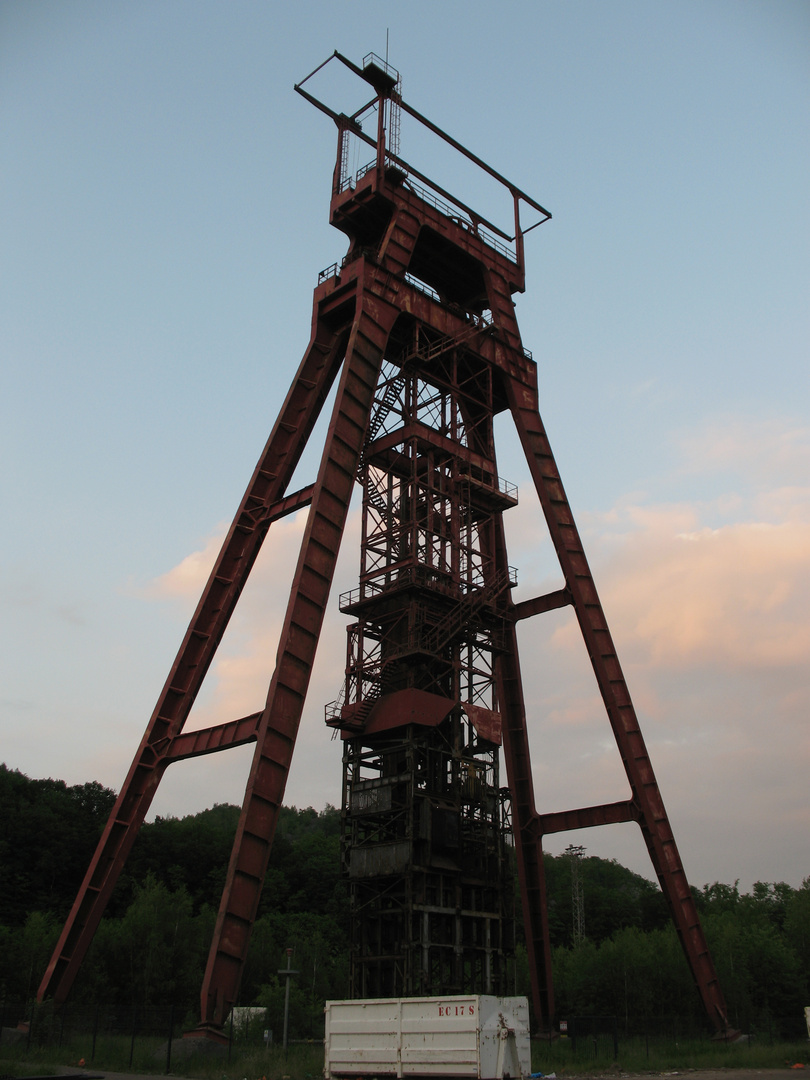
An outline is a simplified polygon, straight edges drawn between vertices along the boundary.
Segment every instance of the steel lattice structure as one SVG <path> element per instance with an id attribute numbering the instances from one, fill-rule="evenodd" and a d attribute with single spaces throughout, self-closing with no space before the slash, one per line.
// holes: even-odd
<path id="1" fill-rule="evenodd" d="M 345 690 L 328 717 L 344 733 L 344 855 L 358 904 L 369 904 L 375 928 L 359 939 L 367 954 L 377 933 L 377 961 L 354 960 L 355 992 L 501 986 L 512 926 L 503 886 L 506 839 L 511 828 L 517 865 L 536 1019 L 546 1027 L 554 1015 L 542 856 L 543 834 L 619 822 L 638 822 L 709 1018 L 719 1032 L 728 1033 L 725 1005 L 629 693 L 540 414 L 536 366 L 522 344 L 511 296 L 524 290 L 523 206 L 544 222 L 551 214 L 402 100 L 396 73 L 371 54 L 360 68 L 336 53 L 331 57 L 373 88 L 373 98 L 352 116 L 335 112 L 299 85 L 296 90 L 334 120 L 339 134 L 329 220 L 351 240 L 343 262 L 323 274 L 315 291 L 311 340 L 212 571 L 38 992 L 59 1002 L 66 997 L 166 767 L 183 759 L 254 741 L 255 750 L 201 994 L 201 1031 L 218 1038 L 238 991 L 351 498 L 359 478 L 365 493 L 360 587 L 341 602 L 352 617 Z M 545 814 L 536 810 L 515 626 L 518 621 L 569 604 L 575 613 L 628 779 L 630 796 L 614 803 Z M 266 702 L 260 711 L 199 732 L 183 728 L 268 530 L 276 519 L 308 506 L 308 515 Z M 502 523 L 516 493 L 497 476 L 492 416 L 511 413 L 564 577 L 564 589 L 515 604 Z M 505 186 L 514 206 L 514 237 L 499 229 L 401 159 L 397 148 L 402 110 Z M 334 405 L 315 483 L 291 493 L 291 478 L 332 389 Z M 374 161 L 353 176 L 348 171 L 348 140 L 374 147 Z M 497 765 L 501 742 L 510 798 L 502 799 Z M 376 111 L 376 139 L 363 132 L 360 118 Z M 386 908 L 384 878 L 400 892 Z M 484 859 L 484 873 L 470 871 L 469 857 Z"/>
<path id="2" fill-rule="evenodd" d="M 472 318 L 473 334 L 453 345 L 416 321 L 402 320 L 390 338 L 361 462 L 360 479 L 364 491 L 359 587 L 341 597 L 341 610 L 358 618 L 349 628 L 346 678 L 341 697 L 327 708 L 327 721 L 344 735 L 343 860 L 350 887 L 352 918 L 351 991 L 357 997 L 461 993 L 507 994 L 513 945 L 513 867 L 510 860 L 509 800 L 499 783 L 500 716 L 497 710 L 495 659 L 504 651 L 511 573 L 496 564 L 494 536 L 499 514 L 517 503 L 516 490 L 496 475 L 493 436 L 493 381 L 471 344 L 488 324 Z"/>

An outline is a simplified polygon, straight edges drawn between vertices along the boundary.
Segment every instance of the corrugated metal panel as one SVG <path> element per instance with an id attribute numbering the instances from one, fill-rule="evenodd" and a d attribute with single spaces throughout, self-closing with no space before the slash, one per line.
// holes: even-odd
<path id="1" fill-rule="evenodd" d="M 527 999 L 474 995 L 444 997 L 379 999 L 326 1002 L 325 1077 L 377 1075 L 381 1076 L 412 1077 L 449 1076 L 474 1080 L 502 1080 L 527 1076 L 530 1070 L 529 1016 Z"/>
<path id="2" fill-rule="evenodd" d="M 363 878 L 396 874 L 405 871 L 410 863 L 412 846 L 410 841 L 405 840 L 392 843 L 381 844 L 366 848 L 361 847 L 352 849 L 350 855 L 350 876 Z"/>
<path id="3" fill-rule="evenodd" d="M 372 813 L 388 811 L 392 806 L 392 787 L 388 784 L 384 786 L 367 786 L 355 785 L 351 793 L 351 812 L 356 813 Z"/>

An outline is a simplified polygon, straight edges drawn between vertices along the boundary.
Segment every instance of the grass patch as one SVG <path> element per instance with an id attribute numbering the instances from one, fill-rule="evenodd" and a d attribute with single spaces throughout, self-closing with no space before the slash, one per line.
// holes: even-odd
<path id="1" fill-rule="evenodd" d="M 95 1055 L 91 1055 L 92 1044 L 89 1039 L 74 1038 L 58 1047 L 0 1046 L 0 1077 L 54 1075 L 66 1069 L 93 1073 L 105 1071 L 149 1075 L 166 1074 L 167 1043 L 164 1038 L 138 1037 L 133 1048 L 131 1039 L 123 1036 L 98 1036 Z M 171 1074 L 202 1080 L 288 1080 L 319 1080 L 323 1073 L 324 1055 L 322 1042 L 290 1046 L 286 1054 L 281 1046 L 232 1046 L 229 1058 L 227 1047 L 211 1044 L 206 1052 L 186 1053 L 181 1038 L 172 1043 Z"/>
<path id="2" fill-rule="evenodd" d="M 532 1041 L 532 1071 L 571 1077 L 595 1072 L 616 1073 L 648 1073 L 711 1069 L 785 1069 L 798 1062 L 810 1065 L 810 1044 L 806 1041 L 758 1044 L 756 1040 L 731 1045 L 704 1039 L 685 1039 L 676 1043 L 672 1040 L 620 1037 L 616 1058 L 612 1036 L 584 1037 L 573 1040 Z M 54 1075 L 65 1068 L 79 1071 L 81 1058 L 88 1073 L 107 1071 L 151 1075 L 166 1074 L 167 1040 L 139 1035 L 133 1047 L 131 1037 L 98 1035 L 94 1058 L 89 1038 L 75 1035 L 58 1048 L 0 1044 L 0 1076 Z M 179 1038 L 172 1045 L 171 1075 L 205 1080 L 319 1080 L 323 1071 L 324 1058 L 322 1042 L 290 1045 L 286 1056 L 282 1048 L 236 1042 L 230 1049 L 219 1047 L 187 1054 Z"/>
<path id="3" fill-rule="evenodd" d="M 754 1040 L 730 1044 L 704 1039 L 686 1039 L 678 1041 L 639 1037 L 620 1037 L 616 1054 L 612 1036 L 601 1035 L 596 1038 L 589 1036 L 580 1037 L 575 1044 L 569 1039 L 557 1039 L 551 1042 L 537 1041 L 532 1042 L 532 1071 L 537 1072 L 574 1075 L 598 1071 L 616 1071 L 632 1073 L 677 1071 L 688 1070 L 786 1068 L 797 1062 L 810 1064 L 810 1047 L 807 1041 L 788 1043 L 758 1042 Z"/>
<path id="4" fill-rule="evenodd" d="M 292 1080 L 320 1080 L 323 1074 L 324 1052 L 322 1041 L 311 1044 L 290 1046 L 286 1055 L 281 1046 L 249 1050 L 240 1054 L 236 1049 L 232 1051 L 231 1062 L 219 1065 L 219 1070 L 209 1058 L 208 1067 L 203 1071 L 188 1072 L 183 1075 L 198 1077 L 202 1080 L 280 1080 L 287 1075 Z"/>

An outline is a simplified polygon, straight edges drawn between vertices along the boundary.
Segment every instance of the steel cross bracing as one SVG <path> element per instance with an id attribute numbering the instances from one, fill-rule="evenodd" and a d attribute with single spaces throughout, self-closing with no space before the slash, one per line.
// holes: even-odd
<path id="1" fill-rule="evenodd" d="M 352 996 L 472 993 L 504 994 L 512 984 L 508 969 L 514 953 L 514 870 L 511 864 L 507 804 L 499 785 L 500 722 L 495 707 L 494 657 L 502 647 L 511 576 L 496 569 L 487 540 L 496 514 L 516 503 L 515 491 L 498 478 L 494 460 L 493 383 L 489 367 L 461 346 L 462 338 L 434 340 L 428 350 L 412 348 L 412 338 L 423 337 L 428 329 L 404 318 L 391 338 L 359 476 L 364 491 L 359 588 L 341 596 L 341 609 L 359 620 L 349 627 L 345 686 L 339 700 L 327 708 L 327 722 L 340 728 L 345 740 L 342 821 L 343 862 L 351 904 L 350 968 Z"/>
<path id="2" fill-rule="evenodd" d="M 543 834 L 616 822 L 638 822 L 708 1015 L 719 1033 L 728 1033 L 725 1005 L 618 658 L 540 416 L 536 368 L 522 347 L 511 294 L 524 288 L 522 204 L 549 219 L 549 212 L 400 100 L 397 79 L 373 58 L 362 70 L 335 53 L 335 58 L 373 86 L 379 121 L 376 140 L 362 132 L 356 118 L 333 112 L 304 90 L 300 92 L 337 122 L 338 144 L 330 222 L 351 238 L 347 257 L 315 289 L 312 337 L 207 583 L 37 994 L 65 1000 L 166 767 L 179 760 L 255 741 L 255 750 L 202 989 L 200 1030 L 217 1037 L 238 992 L 352 492 L 369 438 L 384 439 L 386 410 L 393 409 L 400 389 L 378 391 L 382 363 L 433 365 L 450 351 L 473 359 L 490 384 L 494 410 L 511 412 L 566 582 L 563 589 L 516 605 L 492 586 L 502 616 L 497 649 L 492 652 L 492 682 L 500 716 L 536 1018 L 545 1027 L 554 1015 L 542 855 Z M 564 605 L 574 608 L 628 779 L 631 797 L 618 802 L 557 813 L 538 813 L 535 802 L 515 622 Z M 184 726 L 265 537 L 274 520 L 307 506 L 309 511 L 267 698 L 262 710 L 202 731 L 184 732 Z M 395 94 L 396 104 L 506 186 L 514 204 L 515 236 L 506 235 L 386 149 L 384 118 Z M 291 478 L 334 383 L 336 400 L 314 484 L 290 493 Z M 498 582 L 510 579 L 501 509 L 496 509 L 480 546 Z M 345 184 L 345 139 L 355 136 L 375 148 L 375 160 L 356 180 Z M 459 629 L 449 618 L 450 636 Z M 433 190 L 417 187 L 414 176 Z"/>

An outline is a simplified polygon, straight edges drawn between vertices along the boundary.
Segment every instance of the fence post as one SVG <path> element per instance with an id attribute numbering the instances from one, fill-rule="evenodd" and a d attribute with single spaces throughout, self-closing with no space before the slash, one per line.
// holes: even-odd
<path id="1" fill-rule="evenodd" d="M 100 1007 L 98 1003 L 97 1003 L 95 1008 L 94 1017 L 92 1040 L 91 1062 L 94 1061 L 96 1051 L 96 1047 Z"/>
<path id="2" fill-rule="evenodd" d="M 615 1015 L 613 1018 L 614 1054 L 614 1060 L 618 1060 L 618 1028 L 617 1019 Z"/>
<path id="3" fill-rule="evenodd" d="M 129 1066 L 132 1067 L 134 1055 L 134 1049 L 136 1033 L 137 1019 L 137 1007 L 133 1005 L 131 1045 L 130 1051 Z"/>
<path id="4" fill-rule="evenodd" d="M 169 1025 L 166 1064 L 166 1074 L 170 1074 L 173 1031 L 174 1006 L 171 1004 L 169 1015 Z"/>

